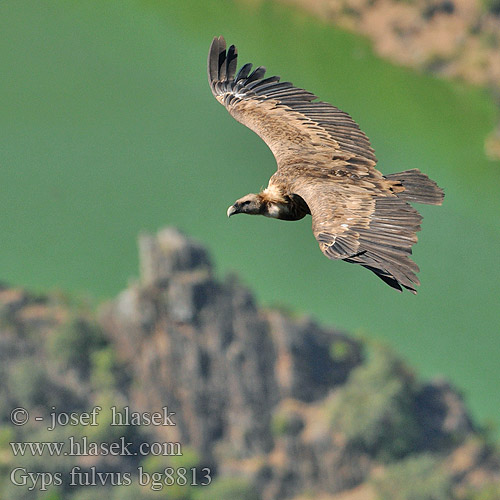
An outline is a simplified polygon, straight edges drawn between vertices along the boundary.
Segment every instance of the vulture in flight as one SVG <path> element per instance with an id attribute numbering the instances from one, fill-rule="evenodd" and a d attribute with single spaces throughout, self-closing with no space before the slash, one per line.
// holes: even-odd
<path id="1" fill-rule="evenodd" d="M 312 215 L 312 230 L 322 252 L 329 258 L 359 264 L 373 272 L 387 284 L 400 291 L 405 288 L 416 294 L 418 267 L 410 258 L 422 217 L 409 203 L 442 204 L 444 194 L 437 184 L 416 168 L 386 176 L 376 169 L 376 157 L 368 139 L 351 116 L 326 102 L 318 101 L 315 95 L 288 82 L 280 82 L 280 76 L 265 77 L 266 68 L 259 66 L 251 73 L 252 63 L 244 64 L 237 73 L 237 50 L 233 44 L 228 49 L 222 36 L 213 39 L 208 56 L 208 79 L 213 94 L 235 119 L 257 133 L 270 148 L 277 162 L 277 170 L 270 179 L 267 187 L 258 194 L 249 194 L 237 200 L 227 211 L 228 216 L 240 213 L 259 215 L 286 220 L 300 220 L 308 214 Z"/>

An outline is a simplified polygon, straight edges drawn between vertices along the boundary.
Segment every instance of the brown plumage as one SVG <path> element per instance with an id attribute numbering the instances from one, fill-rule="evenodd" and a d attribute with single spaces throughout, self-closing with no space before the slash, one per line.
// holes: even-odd
<path id="1" fill-rule="evenodd" d="M 234 118 L 258 134 L 270 148 L 277 160 L 277 172 L 270 178 L 268 188 L 257 194 L 250 194 L 236 201 L 228 210 L 228 216 L 238 213 L 260 215 L 287 220 L 298 220 L 310 213 L 312 217 L 312 229 L 322 251 L 329 259 L 340 259 L 366 267 L 392 287 L 401 291 L 403 287 L 416 294 L 418 267 L 410 258 L 422 217 L 408 202 L 441 205 L 444 194 L 436 183 L 416 169 L 384 176 L 375 168 L 377 160 L 368 138 L 348 114 L 325 102 L 317 101 L 315 95 L 288 82 L 280 82 L 280 77 L 264 78 L 265 68 L 260 66 L 251 73 L 252 64 L 245 64 L 236 75 L 237 49 L 232 45 L 227 51 L 224 37 L 214 37 L 208 56 L 208 77 L 213 94 Z"/>

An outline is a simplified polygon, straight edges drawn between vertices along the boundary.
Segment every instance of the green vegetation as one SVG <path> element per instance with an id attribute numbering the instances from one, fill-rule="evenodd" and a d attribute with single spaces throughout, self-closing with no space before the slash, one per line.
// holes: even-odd
<path id="1" fill-rule="evenodd" d="M 254 487 L 247 481 L 241 478 L 227 478 L 223 479 L 216 479 L 210 486 L 200 488 L 192 495 L 192 500 L 259 500 L 260 497 L 257 494 Z"/>
<path id="2" fill-rule="evenodd" d="M 273 436 L 277 437 L 286 435 L 289 429 L 290 423 L 288 416 L 280 413 L 277 413 L 273 415 L 271 423 L 271 428 Z"/>
<path id="3" fill-rule="evenodd" d="M 420 454 L 422 455 L 411 456 L 400 462 L 386 467 L 382 477 L 373 481 L 378 500 L 449 500 L 452 498 L 451 491 L 451 481 L 442 467 L 438 458 L 428 454 Z"/>
<path id="4" fill-rule="evenodd" d="M 330 347 L 330 355 L 332 359 L 336 362 L 342 362 L 347 360 L 351 358 L 353 353 L 352 352 L 352 345 L 348 342 L 344 340 L 340 339 L 335 339 L 332 343 Z"/>
<path id="5" fill-rule="evenodd" d="M 477 490 L 469 492 L 465 497 L 464 500 L 498 500 L 500 497 L 500 484 L 497 483 L 493 484 L 488 484 L 483 486 Z"/>
<path id="6" fill-rule="evenodd" d="M 376 454 L 379 459 L 386 461 L 402 457 L 411 452 L 418 442 L 419 435 L 412 404 L 413 378 L 404 365 L 389 349 L 374 344 L 366 362 L 354 370 L 346 383 L 331 402 L 331 423 L 332 431 L 342 433 L 353 446 L 363 449 L 372 454 Z"/>
<path id="7" fill-rule="evenodd" d="M 500 0 L 482 0 L 483 6 L 483 7 L 485 11 L 497 16 L 500 16 Z"/>
<path id="8" fill-rule="evenodd" d="M 75 317 L 65 324 L 50 337 L 47 347 L 50 361 L 56 365 L 60 370 L 75 370 L 81 378 L 85 378 L 89 377 L 92 361 L 92 354 L 101 349 L 105 346 L 106 342 L 100 329 L 95 325 L 79 317 Z M 99 357 L 95 360 L 99 363 Z M 105 361 L 101 358 L 101 364 Z"/>
<path id="9" fill-rule="evenodd" d="M 9 375 L 8 383 L 8 387 L 12 394 L 15 395 L 21 406 L 28 407 L 39 407 L 45 403 L 47 395 L 46 391 L 50 383 L 47 376 L 46 371 L 41 364 L 34 364 L 32 359 L 22 359 L 15 362 Z"/>
<path id="10" fill-rule="evenodd" d="M 278 411 L 274 413 L 272 418 L 271 425 L 271 431 L 274 437 L 278 437 L 288 435 L 294 435 L 298 433 L 303 427 L 303 423 L 299 415 L 294 413 L 290 413 L 280 408 Z"/>

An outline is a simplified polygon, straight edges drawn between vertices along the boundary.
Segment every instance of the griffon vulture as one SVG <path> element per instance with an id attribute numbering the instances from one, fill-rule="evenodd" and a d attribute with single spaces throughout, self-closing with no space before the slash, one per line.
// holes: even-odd
<path id="1" fill-rule="evenodd" d="M 312 229 L 322 252 L 329 258 L 359 264 L 373 272 L 387 284 L 400 291 L 405 288 L 416 294 L 418 267 L 410 258 L 422 217 L 408 202 L 441 205 L 444 194 L 437 184 L 416 168 L 386 176 L 376 169 L 376 158 L 368 138 L 349 115 L 326 102 L 318 101 L 315 95 L 288 82 L 281 82 L 278 76 L 264 78 L 266 69 L 260 65 L 251 73 L 252 63 L 244 64 L 236 74 L 237 51 L 233 44 L 226 52 L 226 43 L 223 37 L 214 37 L 208 56 L 208 79 L 213 94 L 235 119 L 257 133 L 266 143 L 276 158 L 277 170 L 270 179 L 267 188 L 257 194 L 249 194 L 237 200 L 227 211 L 228 216 L 240 213 L 259 215 L 286 220 L 300 220 L 308 214 L 312 215 Z"/>

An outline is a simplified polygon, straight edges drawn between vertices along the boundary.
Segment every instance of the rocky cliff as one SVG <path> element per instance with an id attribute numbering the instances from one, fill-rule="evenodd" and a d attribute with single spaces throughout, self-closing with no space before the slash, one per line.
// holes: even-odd
<path id="1" fill-rule="evenodd" d="M 195 448 L 208 463 L 214 464 L 222 477 L 240 474 L 257 487 L 263 499 L 292 498 L 299 493 L 332 494 L 358 487 L 391 462 L 416 455 L 431 457 L 441 464 L 470 443 L 476 433 L 460 396 L 445 381 L 419 383 L 405 365 L 384 348 L 367 349 L 360 342 L 337 331 L 321 328 L 308 318 L 293 318 L 283 312 L 258 309 L 251 293 L 233 278 L 221 283 L 214 278 L 212 265 L 205 249 L 173 229 L 165 229 L 155 236 L 145 235 L 140 238 L 141 279 L 106 308 L 101 320 L 117 346 L 121 359 L 128 365 L 135 383 L 130 398 L 135 406 L 145 410 L 159 407 L 166 402 L 177 410 L 179 418 L 178 440 Z M 469 464 L 470 469 L 449 470 L 450 483 L 467 484 L 479 464 Z M 485 462 L 492 480 L 496 478 L 498 462 L 484 450 L 489 457 Z"/>
<path id="2" fill-rule="evenodd" d="M 499 493 L 500 467 L 499 454 L 473 423 L 459 394 L 445 381 L 422 382 L 389 349 L 355 339 L 333 329 L 322 328 L 308 318 L 297 318 L 283 312 L 258 308 L 250 291 L 231 276 L 222 283 L 216 277 L 206 248 L 170 227 L 154 235 L 141 235 L 139 242 L 141 269 L 140 279 L 102 309 L 97 320 L 92 310 L 83 310 L 56 297 L 35 297 L 23 291 L 4 287 L 0 292 L 0 336 L 2 363 L 2 429 L 7 427 L 9 408 L 25 405 L 42 409 L 54 406 L 71 411 L 107 404 L 127 405 L 140 413 L 157 411 L 165 406 L 175 413 L 175 426 L 129 426 L 126 437 L 131 441 L 178 442 L 182 447 L 184 464 L 210 468 L 215 481 L 208 487 L 170 489 L 169 498 L 201 500 L 238 498 L 270 500 L 308 498 L 337 499 L 493 499 Z M 79 457 L 70 464 L 88 468 L 95 464 L 112 471 L 131 471 L 143 466 L 155 471 L 176 463 L 172 457 Z M 151 491 L 134 483 L 126 488 L 110 488 L 116 498 L 150 498 Z M 62 486 L 50 498 L 93 498 L 95 489 Z M 16 440 L 40 439 L 40 428 L 27 426 L 14 428 Z M 25 498 L 21 488 L 10 485 L 1 492 L 10 498 Z M 16 456 L 2 462 L 2 473 L 16 465 Z M 52 470 L 68 469 L 67 459 L 52 463 Z M 110 440 L 102 425 L 94 439 Z M 35 368 L 36 375 L 25 375 Z"/>

